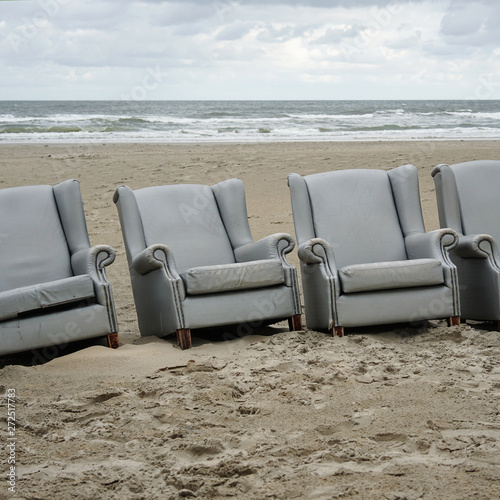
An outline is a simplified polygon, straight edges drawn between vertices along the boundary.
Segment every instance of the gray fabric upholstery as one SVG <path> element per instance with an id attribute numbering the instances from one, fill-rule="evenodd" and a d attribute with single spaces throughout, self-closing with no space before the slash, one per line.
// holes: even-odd
<path id="1" fill-rule="evenodd" d="M 336 303 L 337 310 L 336 314 L 341 320 L 343 327 L 350 327 L 380 325 L 391 323 L 404 323 L 415 324 L 424 320 L 446 318 L 450 316 L 455 306 L 455 300 L 453 290 L 445 285 L 437 286 L 408 288 L 377 291 L 355 294 L 342 294 Z"/>
<path id="2" fill-rule="evenodd" d="M 240 179 L 229 179 L 210 187 L 215 198 L 221 219 L 228 234 L 233 249 L 241 247 L 245 245 L 254 243 L 249 226 L 247 213 L 245 192 L 243 184 Z"/>
<path id="3" fill-rule="evenodd" d="M 389 171 L 361 169 L 329 172 L 302 177 L 291 173 L 288 178 L 301 268 L 307 327 L 318 329 L 329 329 L 333 326 L 357 326 L 458 316 L 459 310 L 458 283 L 456 269 L 449 256 L 449 250 L 457 244 L 457 235 L 450 229 L 425 233 L 419 195 L 417 169 L 412 165 L 405 165 Z"/>
<path id="4" fill-rule="evenodd" d="M 234 263 L 234 255 L 230 241 L 220 216 L 216 200 L 210 187 L 199 185 L 181 185 L 179 186 L 162 186 L 140 189 L 134 192 L 143 225 L 144 235 L 146 246 L 154 244 L 163 244 L 170 248 L 175 256 L 178 271 L 183 272 L 192 267 Z M 199 251 L 199 243 L 203 241 L 203 252 Z"/>
<path id="5" fill-rule="evenodd" d="M 291 235 L 277 234 L 254 242 L 249 228 L 243 184 L 240 179 L 230 179 L 213 186 L 193 185 L 178 185 L 144 188 L 133 191 L 127 186 L 118 186 L 113 198 L 118 210 L 129 264 L 132 285 L 141 335 L 165 336 L 177 330 L 242 323 L 256 315 L 263 314 L 266 322 L 288 318 L 301 312 L 296 269 L 286 261 L 286 255 L 295 247 Z"/>
<path id="6" fill-rule="evenodd" d="M 390 170 L 387 173 L 390 181 L 395 204 L 401 229 L 405 238 L 410 235 L 415 234 L 423 234 L 425 231 L 421 206 L 418 179 L 413 165 L 403 165 L 403 166 Z"/>
<path id="7" fill-rule="evenodd" d="M 221 326 L 233 324 L 246 324 L 239 330 L 245 333 L 251 333 L 254 328 L 273 323 L 278 319 L 283 319 L 290 316 L 289 311 L 297 311 L 296 299 L 288 286 L 275 286 L 270 287 L 235 291 L 231 293 L 188 296 L 183 304 L 184 312 L 189 319 L 190 328 L 202 328 L 208 326 Z M 222 299 L 225 307 L 220 307 Z"/>
<path id="8" fill-rule="evenodd" d="M 0 190 L 0 228 L 2 255 L 0 262 L 0 291 L 4 291 L 40 283 L 62 279 L 72 276 L 69 251 L 68 247 L 51 186 L 31 186 L 20 188 L 9 188 Z"/>
<path id="9" fill-rule="evenodd" d="M 107 308 L 99 304 L 91 304 L 73 309 L 66 309 L 41 316 L 28 316 L 21 319 L 17 318 L 0 323 L 1 327 L 1 355 L 43 348 L 33 359 L 44 360 L 44 356 L 51 358 L 57 351 L 57 346 L 64 346 L 71 342 L 75 341 L 100 337 L 110 332 L 110 320 Z"/>
<path id="10" fill-rule="evenodd" d="M 414 259 L 416 260 L 394 261 L 365 264 L 349 265 L 339 269 L 339 276 L 343 293 L 354 293 L 358 292 L 400 288 L 418 287 L 436 285 L 443 283 L 443 273 L 441 262 L 435 259 Z"/>
<path id="11" fill-rule="evenodd" d="M 20 314 L 25 312 L 43 308 L 52 307 L 94 297 L 94 289 L 92 279 L 87 275 L 78 276 L 36 285 L 32 285 L 2 292 L 0 292 L 0 320 L 16 317 Z"/>
<path id="12" fill-rule="evenodd" d="M 441 208 L 440 221 L 443 226 L 445 220 L 451 219 L 455 225 L 454 229 L 463 235 L 488 234 L 496 241 L 500 241 L 500 204 L 498 200 L 498 186 L 500 186 L 500 161 L 484 160 L 467 162 L 453 165 L 441 165 L 432 170 L 437 189 L 442 193 L 438 204 Z"/>
<path id="13" fill-rule="evenodd" d="M 54 186 L 31 186 L 11 188 L 0 190 L 0 250 L 2 257 L 0 265 L 0 355 L 48 346 L 57 343 L 52 339 L 66 337 L 67 341 L 106 335 L 118 332 L 111 288 L 103 268 L 114 261 L 115 253 L 111 247 L 104 245 L 90 247 L 78 180 L 69 180 Z M 59 306 L 66 304 L 64 310 L 41 314 L 42 309 Z"/>
<path id="14" fill-rule="evenodd" d="M 184 282 L 187 294 L 194 295 L 242 289 L 266 287 L 284 283 L 285 279 L 285 274 L 281 261 L 275 260 L 269 260 L 265 261 L 255 261 L 222 265 L 198 267 L 190 269 L 180 274 Z"/>
<path id="15" fill-rule="evenodd" d="M 498 198 L 498 187 L 500 183 L 500 161 L 488 160 L 479 160 L 450 165 L 441 164 L 435 167 L 432 172 L 435 184 L 440 223 L 442 227 L 453 227 L 459 234 L 459 243 L 450 256 L 458 269 L 460 284 L 461 309 L 463 318 L 500 321 L 500 296 L 499 292 L 500 268 L 500 254 L 498 250 L 498 243 L 500 236 L 500 202 Z"/>
<path id="16" fill-rule="evenodd" d="M 72 256 L 81 250 L 89 250 L 90 244 L 85 217 L 81 198 L 79 181 L 74 180 L 70 180 L 53 186 L 53 191 L 59 215 L 64 231 L 66 243 Z"/>
<path id="17" fill-rule="evenodd" d="M 315 237 L 322 238 L 329 242 L 334 251 L 337 265 L 341 267 L 348 264 L 353 264 L 406 259 L 404 240 L 392 194 L 391 184 L 386 172 L 375 170 L 348 170 L 322 173 L 304 177 L 309 194 Z"/>

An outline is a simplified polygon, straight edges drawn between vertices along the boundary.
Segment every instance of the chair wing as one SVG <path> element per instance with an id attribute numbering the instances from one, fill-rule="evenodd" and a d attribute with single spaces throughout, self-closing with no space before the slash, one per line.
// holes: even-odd
<path id="1" fill-rule="evenodd" d="M 500 236 L 500 203 L 498 199 L 498 187 L 500 183 L 500 161 L 488 160 L 479 160 L 450 165 L 442 164 L 435 167 L 432 172 L 434 180 L 441 227 L 453 227 L 459 234 L 459 242 L 451 255 L 458 269 L 461 291 L 461 306 L 463 318 L 470 319 L 494 321 L 500 330 L 500 254 L 498 250 L 498 243 Z"/>
<path id="2" fill-rule="evenodd" d="M 498 199 L 498 186 L 500 186 L 500 161 L 483 160 L 467 162 L 453 165 L 438 165 L 432 172 L 438 197 L 438 206 L 441 226 L 453 227 L 458 232 L 465 235 L 482 234 L 489 234 L 498 242 L 500 238 L 500 203 Z"/>
<path id="3" fill-rule="evenodd" d="M 295 268 L 286 261 L 285 254 L 293 249 L 294 243 L 291 236 L 283 234 L 273 235 L 256 242 L 252 239 L 248 222 L 243 184 L 239 179 L 231 179 L 213 186 L 195 185 L 176 185 L 145 188 L 133 191 L 127 186 L 118 187 L 114 196 L 119 215 L 129 263 L 132 285 L 141 335 L 156 335 L 161 337 L 176 332 L 181 347 L 186 348 L 191 346 L 190 329 L 253 322 L 256 326 L 290 318 L 296 327 L 301 310 Z"/>
<path id="4" fill-rule="evenodd" d="M 111 288 L 103 268 L 113 262 L 115 255 L 113 248 L 103 245 L 90 247 L 78 181 L 66 181 L 55 186 L 31 186 L 11 188 L 0 190 L 0 246 L 2 257 L 0 265 L 0 355 L 64 344 L 81 339 L 106 336 L 112 345 L 117 346 L 117 324 Z"/>
<path id="5" fill-rule="evenodd" d="M 417 172 L 414 166 L 406 165 L 390 171 L 362 169 L 328 172 L 302 177 L 296 173 L 288 177 L 301 266 L 307 325 L 311 328 L 343 331 L 343 327 L 414 321 L 457 316 L 459 306 L 456 270 L 449 258 L 448 251 L 456 242 L 456 234 L 450 230 L 425 233 L 420 203 Z M 439 310 L 433 310 L 432 303 L 439 303 Z"/>

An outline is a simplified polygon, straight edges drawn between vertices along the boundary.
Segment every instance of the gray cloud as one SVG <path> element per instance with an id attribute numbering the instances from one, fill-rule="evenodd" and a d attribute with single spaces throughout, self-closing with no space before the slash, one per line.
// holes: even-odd
<path id="1" fill-rule="evenodd" d="M 411 33 L 407 33 L 400 38 L 393 41 L 387 43 L 387 47 L 397 50 L 416 49 L 419 47 L 422 41 L 422 34 L 420 30 L 416 30 L 415 32 Z"/>
<path id="2" fill-rule="evenodd" d="M 441 21 L 440 32 L 443 37 L 443 41 L 451 45 L 473 46 L 477 47 L 491 45 L 500 43 L 500 31 L 498 27 L 500 24 L 500 4 L 496 2 L 486 2 L 468 3 L 456 2 L 451 5 Z"/>
<path id="3" fill-rule="evenodd" d="M 465 6 L 447 13 L 443 18 L 441 24 L 441 33 L 446 36 L 464 36 L 476 33 L 483 27 L 486 25 L 488 10 L 485 5 L 473 5 L 471 6 Z"/>
<path id="4" fill-rule="evenodd" d="M 282 43 L 298 37 L 302 37 L 308 29 L 312 29 L 310 25 L 288 25 L 278 27 L 269 23 L 267 23 L 260 27 L 259 33 L 257 36 L 257 40 L 264 43 Z"/>
<path id="5" fill-rule="evenodd" d="M 164 2 L 150 7 L 144 8 L 144 14 L 147 15 L 151 23 L 165 26 L 172 25 L 190 24 L 205 20 L 214 14 L 214 9 L 212 5 L 191 5 L 191 7 L 185 3 L 175 2 Z"/>
<path id="6" fill-rule="evenodd" d="M 243 37 L 252 29 L 252 25 L 242 22 L 238 21 L 223 28 L 217 35 L 215 39 L 221 41 L 232 41 L 237 40 Z"/>
<path id="7" fill-rule="evenodd" d="M 365 28 L 358 26 L 351 26 L 344 28 L 329 28 L 325 34 L 315 39 L 312 43 L 323 44 L 334 44 L 339 43 L 348 38 L 354 38 L 360 35 L 360 34 Z"/>
<path id="8" fill-rule="evenodd" d="M 440 86 L 439 81 L 456 81 L 466 89 L 460 92 L 454 85 L 455 95 L 471 95 L 466 86 L 473 87 L 476 76 L 484 72 L 500 74 L 500 63 L 495 52 L 499 45 L 500 5 L 495 1 L 462 1 L 438 0 L 393 2 L 384 0 L 325 1 L 319 0 L 191 0 L 187 1 L 155 0 L 89 0 L 85 2 L 50 0 L 57 8 L 49 12 L 43 10 L 44 2 L 0 2 L 0 92 L 3 98 L 59 98 L 58 82 L 66 82 L 76 98 L 86 98 L 86 92 L 98 93 L 101 86 L 110 92 L 102 98 L 115 96 L 141 79 L 149 68 L 159 67 L 167 76 L 151 98 L 239 98 L 265 97 L 269 82 L 288 96 L 299 98 L 341 98 L 343 93 L 328 94 L 328 85 L 334 81 L 337 89 L 351 96 L 353 80 L 370 97 L 375 85 L 391 96 L 391 85 L 413 82 L 429 95 Z M 254 94 L 238 94 L 239 89 L 256 89 Z"/>
<path id="9" fill-rule="evenodd" d="M 335 8 L 340 7 L 344 8 L 378 6 L 385 7 L 383 6 L 405 3 L 422 3 L 417 0 L 188 0 L 186 3 L 224 7 L 224 6 L 233 7 L 253 5 L 264 5 L 268 6 L 275 5 L 281 5 L 326 8 Z M 148 3 L 179 3 L 178 0 L 142 0 Z"/>

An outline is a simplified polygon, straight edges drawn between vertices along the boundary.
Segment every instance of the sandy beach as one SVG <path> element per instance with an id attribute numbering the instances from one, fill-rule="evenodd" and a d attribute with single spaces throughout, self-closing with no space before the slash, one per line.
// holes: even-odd
<path id="1" fill-rule="evenodd" d="M 234 176 L 244 180 L 250 224 L 255 240 L 276 232 L 294 233 L 286 174 L 293 172 L 304 174 L 348 168 L 393 168 L 410 162 L 418 166 L 422 207 L 427 231 L 439 228 L 431 170 L 436 164 L 500 158 L 500 141 L 347 142 L 174 145 L 156 144 L 0 145 L 0 188 L 39 184 L 54 184 L 73 177 L 80 181 L 91 244 L 111 244 L 118 254 L 115 263 L 106 269 L 112 284 L 119 323 L 121 348 L 114 350 L 93 344 L 39 366 L 29 366 L 29 356 L 0 361 L 0 392 L 5 402 L 8 388 L 16 391 L 16 494 L 7 491 L 7 451 L 1 457 L 0 498 L 37 499 L 175 499 L 179 498 L 298 499 L 500 499 L 500 335 L 490 324 L 472 323 L 448 328 L 445 321 L 347 330 L 343 339 L 312 331 L 289 332 L 286 323 L 256 330 L 243 337 L 223 341 L 224 332 L 198 335 L 193 331 L 193 349 L 181 352 L 173 338 L 140 337 L 119 221 L 112 199 L 115 188 L 123 183 L 134 189 L 154 185 L 184 183 L 213 184 Z M 6 404 L 1 404 L 2 441 L 6 442 Z M 298 267 L 296 250 L 288 260 Z"/>

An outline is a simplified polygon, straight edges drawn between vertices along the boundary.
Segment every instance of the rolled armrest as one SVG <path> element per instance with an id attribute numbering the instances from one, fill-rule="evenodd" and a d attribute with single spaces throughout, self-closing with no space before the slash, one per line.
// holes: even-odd
<path id="1" fill-rule="evenodd" d="M 97 245 L 93 247 L 82 249 L 71 256 L 71 264 L 73 272 L 76 275 L 88 274 L 100 281 L 100 277 L 97 275 L 97 271 L 103 269 L 114 262 L 116 255 L 115 250 L 111 247 L 107 245 Z"/>
<path id="2" fill-rule="evenodd" d="M 336 265 L 334 255 L 330 245 L 327 241 L 322 238 L 314 238 L 300 244 L 298 251 L 299 258 L 305 263 L 308 264 L 325 263 L 330 270 L 336 273 Z"/>
<path id="3" fill-rule="evenodd" d="M 481 259 L 485 259 L 490 256 L 494 256 L 497 250 L 496 242 L 494 240 L 490 235 L 484 234 L 477 234 L 475 235 L 461 236 L 455 251 L 456 255 L 465 259 L 470 258 Z"/>
<path id="4" fill-rule="evenodd" d="M 292 251 L 295 246 L 295 241 L 289 234 L 283 233 L 276 233 L 255 242 L 246 244 L 239 247 L 234 250 L 235 257 L 237 262 L 245 262 L 257 260 L 276 259 L 278 258 L 286 262 L 284 255 Z"/>
<path id="5" fill-rule="evenodd" d="M 417 233 L 409 235 L 405 239 L 406 250 L 409 259 L 414 259 L 431 258 L 440 260 L 448 263 L 448 252 L 457 246 L 458 242 L 458 235 L 453 229 L 445 228 L 425 233 Z"/>
<path id="6" fill-rule="evenodd" d="M 313 238 L 299 244 L 298 255 L 300 259 L 307 266 L 302 266 L 302 276 L 304 287 L 309 286 L 316 290 L 319 289 L 324 291 L 330 298 L 330 300 L 335 301 L 340 297 L 341 289 L 337 267 L 331 246 L 327 241 L 322 238 Z M 332 312 L 336 318 L 336 311 Z M 306 285 L 305 280 L 311 284 Z"/>
<path id="7" fill-rule="evenodd" d="M 114 262 L 116 255 L 115 250 L 111 247 L 107 245 L 97 245 L 93 247 L 82 249 L 71 256 L 71 264 L 74 275 L 89 275 L 93 282 L 97 301 L 99 304 L 106 305 L 110 311 L 110 318 L 112 331 L 117 331 L 116 314 L 115 316 L 111 287 L 106 275 L 104 268 Z"/>
<path id="8" fill-rule="evenodd" d="M 143 275 L 160 268 L 164 267 L 170 279 L 180 279 L 179 275 L 177 271 L 173 254 L 167 246 L 162 244 L 155 244 L 148 247 L 138 254 L 132 259 L 132 266 L 138 273 Z"/>
<path id="9" fill-rule="evenodd" d="M 458 297 L 458 276 L 456 267 L 450 257 L 450 250 L 456 248 L 459 238 L 458 234 L 453 229 L 445 228 L 425 233 L 417 233 L 410 235 L 405 238 L 406 251 L 409 259 L 413 259 L 432 258 L 440 261 L 443 267 L 445 285 L 454 290 L 454 296 Z M 458 298 L 454 307 L 455 315 L 459 315 L 460 308 Z"/>

